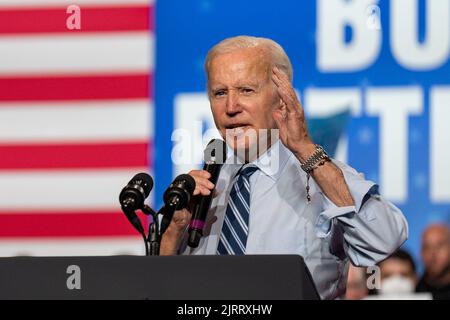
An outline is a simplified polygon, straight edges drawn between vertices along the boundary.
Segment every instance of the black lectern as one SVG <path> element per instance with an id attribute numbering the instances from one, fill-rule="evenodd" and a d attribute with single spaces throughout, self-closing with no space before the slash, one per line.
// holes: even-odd
<path id="1" fill-rule="evenodd" d="M 309 272 L 300 256 L 290 255 L 250 255 L 246 256 L 152 256 L 148 257 L 130 256 L 90 257 L 24 257 L 0 258 L 0 299 L 123 299 L 178 300 L 280 300 L 315 299 L 319 298 Z"/>

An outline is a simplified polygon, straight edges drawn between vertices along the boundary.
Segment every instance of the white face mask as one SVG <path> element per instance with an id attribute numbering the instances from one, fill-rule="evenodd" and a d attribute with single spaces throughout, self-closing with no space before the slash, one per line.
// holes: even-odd
<path id="1" fill-rule="evenodd" d="M 400 275 L 396 275 L 385 279 L 381 281 L 381 285 L 380 294 L 406 294 L 413 293 L 415 289 L 415 285 L 413 281 L 406 277 Z"/>

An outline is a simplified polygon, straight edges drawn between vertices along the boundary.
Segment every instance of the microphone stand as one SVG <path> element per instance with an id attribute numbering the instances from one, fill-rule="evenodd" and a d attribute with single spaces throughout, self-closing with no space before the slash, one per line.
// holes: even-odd
<path id="1" fill-rule="evenodd" d="M 151 222 L 149 226 L 149 230 L 146 242 L 149 246 L 149 250 L 148 255 L 153 256 L 159 256 L 160 250 L 160 246 L 161 236 L 159 233 L 159 226 L 158 213 L 157 213 L 150 207 L 146 205 L 143 205 L 145 206 L 141 209 L 143 213 L 149 216 L 151 216 Z"/>
<path id="2" fill-rule="evenodd" d="M 149 229 L 147 241 L 149 245 L 149 255 L 153 255 L 160 256 L 160 244 L 162 236 L 166 230 L 174 213 L 176 209 L 176 203 L 172 203 L 167 206 L 162 206 L 157 213 L 151 208 L 145 205 L 142 211 L 146 214 L 152 216 L 152 220 L 149 226 Z M 168 223 L 164 218 L 168 215 L 170 219 Z M 158 217 L 161 216 L 161 219 Z"/>
<path id="3" fill-rule="evenodd" d="M 160 244 L 162 235 L 166 230 L 169 224 L 160 224 L 159 214 L 163 217 L 169 213 L 170 218 L 172 217 L 176 207 L 176 203 L 167 206 L 163 206 L 157 213 L 149 206 L 144 204 L 144 205 L 140 210 L 146 215 L 151 217 L 151 221 L 149 225 L 148 235 L 146 237 L 144 232 L 141 233 L 143 237 L 146 251 L 146 256 L 159 256 L 160 252 Z"/>

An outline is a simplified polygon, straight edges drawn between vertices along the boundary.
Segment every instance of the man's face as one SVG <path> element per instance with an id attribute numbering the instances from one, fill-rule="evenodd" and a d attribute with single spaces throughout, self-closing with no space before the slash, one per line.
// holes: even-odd
<path id="1" fill-rule="evenodd" d="M 448 272 L 450 261 L 450 238 L 448 230 L 445 230 L 445 228 L 438 228 L 434 227 L 429 230 L 425 232 L 422 241 L 422 256 L 425 267 L 427 272 L 429 276 L 434 277 L 439 277 L 443 275 L 443 273 Z"/>
<path id="2" fill-rule="evenodd" d="M 272 65 L 268 57 L 260 47 L 252 48 L 238 49 L 229 53 L 222 54 L 214 58 L 210 63 L 208 82 L 208 91 L 212 112 L 216 125 L 222 136 L 236 152 L 247 151 L 256 147 L 259 141 L 259 129 L 276 129 L 276 124 L 271 113 L 280 106 L 281 101 L 276 90 L 275 84 L 271 81 Z M 235 138 L 229 139 L 230 135 Z"/>

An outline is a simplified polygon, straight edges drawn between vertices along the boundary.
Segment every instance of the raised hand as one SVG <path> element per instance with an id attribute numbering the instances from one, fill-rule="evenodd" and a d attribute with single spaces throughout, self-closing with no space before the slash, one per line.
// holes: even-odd
<path id="1" fill-rule="evenodd" d="M 308 133 L 303 108 L 286 74 L 277 68 L 275 66 L 272 71 L 272 79 L 276 86 L 281 100 L 280 108 L 273 112 L 273 116 L 278 126 L 280 138 L 284 145 L 293 152 L 300 161 L 304 162 L 315 150 L 315 146 L 311 140 Z"/>

